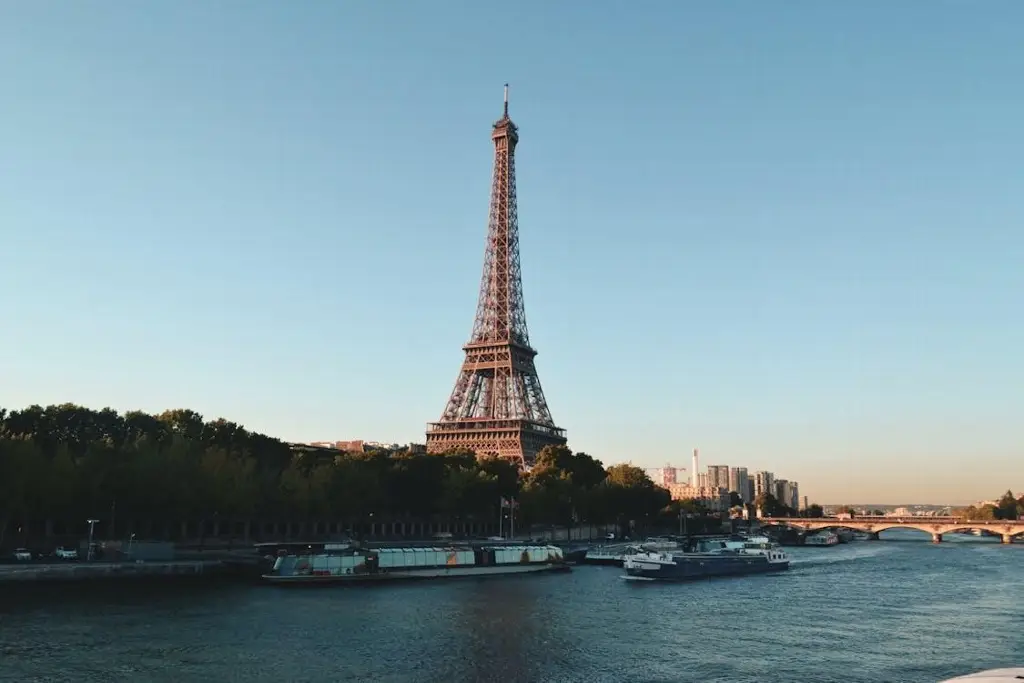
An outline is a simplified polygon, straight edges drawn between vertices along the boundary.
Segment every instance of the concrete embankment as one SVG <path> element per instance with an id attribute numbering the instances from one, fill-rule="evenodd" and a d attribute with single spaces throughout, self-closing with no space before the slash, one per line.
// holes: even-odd
<path id="1" fill-rule="evenodd" d="M 245 573 L 234 563 L 218 559 L 212 560 L 179 560 L 136 562 L 81 562 L 20 564 L 0 565 L 0 584 L 24 582 L 63 582 L 109 580 L 123 580 L 139 578 L 167 579 L 208 576 L 225 576 Z"/>

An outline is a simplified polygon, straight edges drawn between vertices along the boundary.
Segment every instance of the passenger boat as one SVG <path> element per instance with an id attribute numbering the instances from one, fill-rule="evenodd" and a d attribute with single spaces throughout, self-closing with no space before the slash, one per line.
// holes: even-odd
<path id="1" fill-rule="evenodd" d="M 583 564 L 617 566 L 621 567 L 625 557 L 638 553 L 661 550 L 677 550 L 681 547 L 679 543 L 671 539 L 660 537 L 653 537 L 638 544 L 618 544 L 598 546 L 588 549 L 581 560 Z"/>
<path id="2" fill-rule="evenodd" d="M 781 571 L 789 568 L 789 559 L 786 553 L 766 537 L 754 537 L 742 540 L 723 540 L 701 541 L 693 552 L 667 552 L 659 551 L 639 553 L 625 557 L 623 565 L 627 573 L 621 578 L 632 581 L 679 581 L 722 576 L 732 576 Z"/>
<path id="3" fill-rule="evenodd" d="M 581 561 L 583 564 L 598 565 L 621 566 L 623 561 L 624 555 L 629 552 L 636 552 L 636 549 L 626 546 L 616 545 L 618 546 L 603 546 L 591 548 L 586 551 Z"/>
<path id="4" fill-rule="evenodd" d="M 519 574 L 570 570 L 559 547 L 550 545 L 516 545 L 512 544 L 456 545 L 441 547 L 410 547 L 364 548 L 349 544 L 325 544 L 321 550 L 308 549 L 304 551 L 280 550 L 271 570 L 261 576 L 265 581 L 278 584 L 339 583 L 373 582 L 395 580 L 452 578 L 462 576 L 479 576 Z"/>
<path id="5" fill-rule="evenodd" d="M 807 535 L 804 540 L 804 546 L 832 546 L 840 543 L 840 539 L 837 534 L 829 531 Z"/>

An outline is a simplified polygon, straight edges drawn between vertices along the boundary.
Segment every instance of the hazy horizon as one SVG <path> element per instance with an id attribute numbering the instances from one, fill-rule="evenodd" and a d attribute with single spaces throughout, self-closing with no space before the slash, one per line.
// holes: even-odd
<path id="1" fill-rule="evenodd" d="M 1024 5 L 1015 2 L 785 3 L 590 2 L 585 10 L 529 0 L 509 7 L 456 0 L 440 5 L 216 3 L 111 4 L 86 0 L 74 3 L 10 3 L 0 22 L 0 75 L 6 87 L 0 232 L 7 256 L 0 284 L 9 294 L 0 346 L 0 407 L 69 402 L 155 412 L 183 406 L 291 441 L 356 439 L 422 443 L 426 422 L 438 419 L 454 383 L 473 318 L 483 257 L 492 156 L 490 126 L 501 114 L 502 84 L 510 83 L 510 114 L 521 130 L 517 158 L 520 236 L 527 320 L 545 396 L 571 447 L 610 463 L 689 466 L 691 448 L 700 447 L 702 463 L 739 465 L 795 480 L 809 500 L 981 501 L 1024 488 L 1020 411 L 1024 404 L 1022 183 L 1024 96 L 1014 86 L 1024 65 L 1019 33 Z"/>

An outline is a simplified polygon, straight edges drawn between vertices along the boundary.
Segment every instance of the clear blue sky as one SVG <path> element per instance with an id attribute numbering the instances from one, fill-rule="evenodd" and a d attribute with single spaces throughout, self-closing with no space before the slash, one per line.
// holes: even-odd
<path id="1" fill-rule="evenodd" d="M 704 464 L 741 464 L 796 480 L 817 501 L 969 501 L 1023 486 L 1024 141 L 1022 4 L 1017 0 L 826 3 L 805 1 L 515 3 L 447 2 L 0 2 L 0 286 L 5 294 L 0 354 L 0 406 L 63 402 L 153 411 L 186 406 L 291 440 L 348 439 L 422 441 L 424 425 L 439 416 L 455 378 L 472 321 L 482 260 L 491 165 L 490 124 L 500 115 L 502 83 L 511 82 L 511 112 L 521 131 L 518 159 L 521 241 L 527 315 L 544 391 L 572 446 L 610 462 L 688 465 L 690 448 L 700 446 Z"/>

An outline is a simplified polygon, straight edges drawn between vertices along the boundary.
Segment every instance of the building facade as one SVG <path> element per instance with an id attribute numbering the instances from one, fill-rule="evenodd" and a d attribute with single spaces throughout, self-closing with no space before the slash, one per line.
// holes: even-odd
<path id="1" fill-rule="evenodd" d="M 702 503 L 714 512 L 723 512 L 729 509 L 729 493 L 726 489 L 721 487 L 699 486 L 695 487 L 687 484 L 676 484 L 668 488 L 673 500 L 692 500 Z"/>
<path id="2" fill-rule="evenodd" d="M 745 504 L 752 504 L 753 499 L 748 488 L 749 479 L 748 472 L 746 467 L 734 467 L 730 469 L 729 478 L 729 490 L 734 491 L 739 495 Z"/>
<path id="3" fill-rule="evenodd" d="M 655 484 L 666 489 L 678 483 L 685 483 L 685 469 L 676 467 L 668 465 L 658 468 L 650 468 L 646 470 L 647 474 Z M 679 481 L 682 476 L 683 482 Z"/>
<path id="4" fill-rule="evenodd" d="M 731 491 L 730 485 L 729 470 L 728 465 L 709 465 L 707 469 L 707 485 L 713 487 L 724 488 Z"/>
<path id="5" fill-rule="evenodd" d="M 798 482 L 783 479 L 779 479 L 774 482 L 775 493 L 773 494 L 779 503 L 798 511 L 800 502 Z"/>
<path id="6" fill-rule="evenodd" d="M 754 499 L 765 493 L 774 497 L 776 495 L 775 482 L 775 476 L 772 472 L 762 471 L 754 472 Z"/>

